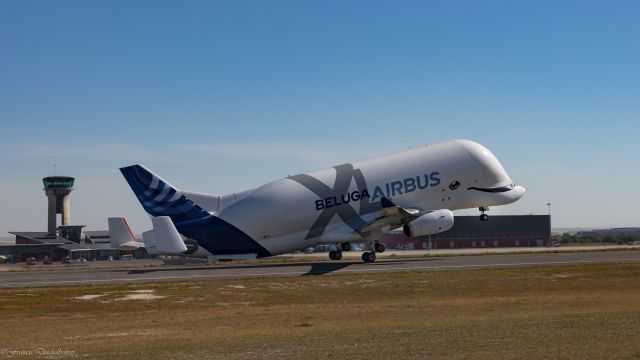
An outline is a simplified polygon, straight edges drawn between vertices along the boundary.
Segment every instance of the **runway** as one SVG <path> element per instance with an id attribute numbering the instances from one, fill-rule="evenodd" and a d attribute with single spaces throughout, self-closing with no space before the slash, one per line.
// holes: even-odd
<path id="1" fill-rule="evenodd" d="M 90 268 L 32 271 L 0 272 L 0 288 L 16 287 L 69 286 L 74 285 L 128 283 L 170 281 L 180 281 L 231 278 L 291 276 L 319 276 L 331 274 L 369 273 L 403 271 L 436 271 L 489 268 L 604 263 L 633 263 L 640 262 L 640 251 L 611 251 L 605 252 L 555 253 L 462 256 L 384 259 L 368 264 L 351 260 L 314 262 L 259 264 L 252 265 L 232 264 L 201 266 L 161 266 L 145 268 L 122 268 L 94 269 Z"/>

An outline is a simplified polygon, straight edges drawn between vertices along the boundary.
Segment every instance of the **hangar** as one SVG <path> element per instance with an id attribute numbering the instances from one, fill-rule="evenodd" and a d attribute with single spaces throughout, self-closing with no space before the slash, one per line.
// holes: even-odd
<path id="1" fill-rule="evenodd" d="M 501 247 L 530 247 L 551 246 L 550 215 L 491 215 L 488 221 L 482 221 L 476 216 L 455 216 L 454 225 L 450 230 L 434 235 L 411 238 L 407 238 L 404 234 L 392 235 L 383 235 L 380 240 L 390 249 L 401 249 L 405 250 L 422 249 L 484 248 Z"/>

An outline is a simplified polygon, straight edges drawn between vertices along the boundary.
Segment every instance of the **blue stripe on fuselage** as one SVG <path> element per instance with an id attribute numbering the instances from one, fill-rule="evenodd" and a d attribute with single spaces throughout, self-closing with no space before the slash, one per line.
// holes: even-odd
<path id="1" fill-rule="evenodd" d="M 259 257 L 267 257 L 272 255 L 267 250 L 245 233 L 229 223 L 213 215 L 209 215 L 207 218 L 190 220 L 175 223 L 176 228 L 180 234 L 197 241 L 198 245 L 215 255 L 228 254 L 246 254 L 255 253 Z"/>

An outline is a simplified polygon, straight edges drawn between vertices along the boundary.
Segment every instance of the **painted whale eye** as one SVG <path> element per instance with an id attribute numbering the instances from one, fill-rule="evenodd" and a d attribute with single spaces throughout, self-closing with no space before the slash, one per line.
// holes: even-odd
<path id="1" fill-rule="evenodd" d="M 449 186 L 450 191 L 451 190 L 455 190 L 460 186 L 460 182 L 456 180 L 456 181 L 451 182 Z"/>

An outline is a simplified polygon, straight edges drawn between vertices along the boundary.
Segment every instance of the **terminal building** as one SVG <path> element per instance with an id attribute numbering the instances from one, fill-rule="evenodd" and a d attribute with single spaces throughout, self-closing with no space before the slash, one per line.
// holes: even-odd
<path id="1" fill-rule="evenodd" d="M 68 256 L 72 259 L 82 258 L 87 259 L 105 260 L 110 258 L 118 259 L 122 252 L 118 249 L 111 248 L 111 243 L 108 231 L 83 231 L 84 225 L 61 225 L 56 228 L 54 236 L 48 232 L 9 232 L 16 237 L 16 245 L 0 247 L 0 255 L 12 256 L 17 261 L 23 261 L 28 258 L 42 259 L 47 256 L 54 261 L 59 261 Z"/>
<path id="2" fill-rule="evenodd" d="M 111 248 L 111 241 L 108 231 L 84 231 L 84 225 L 71 225 L 71 208 L 70 195 L 74 188 L 75 178 L 66 176 L 53 176 L 43 178 L 43 187 L 48 203 L 47 231 L 11 231 L 10 234 L 15 235 L 15 245 L 8 245 L 0 246 L 0 256 L 6 257 L 15 262 L 22 262 L 29 258 L 40 260 L 47 257 L 53 261 L 60 261 L 67 257 L 74 259 L 83 258 L 89 260 L 95 259 L 100 260 L 105 260 L 109 258 L 118 259 L 121 254 L 129 254 L 133 252 Z M 58 215 L 59 215 L 62 223 L 58 226 Z M 145 250 L 141 249 L 142 254 L 137 255 L 143 257 Z"/>

